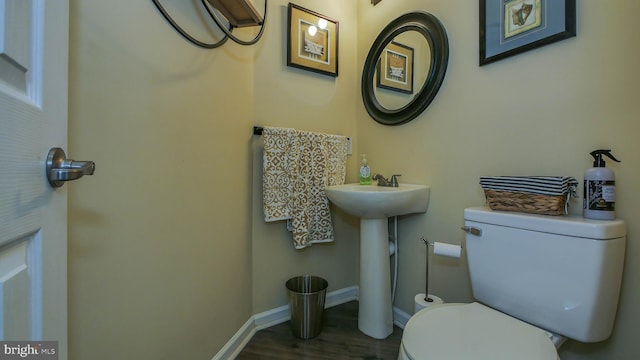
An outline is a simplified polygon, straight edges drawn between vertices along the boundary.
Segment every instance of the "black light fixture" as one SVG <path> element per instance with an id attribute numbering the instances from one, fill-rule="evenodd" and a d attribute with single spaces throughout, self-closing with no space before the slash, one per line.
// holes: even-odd
<path id="1" fill-rule="evenodd" d="M 375 5 L 374 6 L 378 4 L 378 3 L 382 1 L 383 0 L 371 0 L 371 4 Z"/>
<path id="2" fill-rule="evenodd" d="M 229 22 L 233 27 L 242 27 L 259 26 L 263 24 L 264 20 L 262 16 L 253 6 L 250 1 L 246 0 L 207 0 L 210 4 L 222 14 Z"/>

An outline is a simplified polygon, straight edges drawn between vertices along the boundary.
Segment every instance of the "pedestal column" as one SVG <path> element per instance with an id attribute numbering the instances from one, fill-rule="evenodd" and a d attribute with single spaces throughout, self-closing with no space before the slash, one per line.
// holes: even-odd
<path id="1" fill-rule="evenodd" d="M 393 333 L 393 315 L 391 295 L 389 245 L 388 234 L 388 219 L 360 219 L 360 270 L 358 326 L 361 331 L 372 338 L 383 339 Z"/>

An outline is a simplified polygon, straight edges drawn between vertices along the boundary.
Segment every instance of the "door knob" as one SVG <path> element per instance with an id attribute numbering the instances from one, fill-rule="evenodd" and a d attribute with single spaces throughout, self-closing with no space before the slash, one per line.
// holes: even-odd
<path id="1" fill-rule="evenodd" d="M 78 179 L 86 175 L 93 175 L 95 168 L 95 163 L 91 161 L 76 161 L 71 159 L 67 159 L 64 151 L 60 148 L 54 147 L 49 151 L 46 163 L 46 170 L 47 178 L 51 186 L 56 188 L 64 185 L 64 182 Z"/>

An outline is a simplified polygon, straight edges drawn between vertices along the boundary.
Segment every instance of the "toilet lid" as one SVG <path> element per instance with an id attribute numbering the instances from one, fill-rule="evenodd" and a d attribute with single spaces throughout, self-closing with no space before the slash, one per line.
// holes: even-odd
<path id="1" fill-rule="evenodd" d="M 445 304 L 432 307 L 422 310 L 414 315 L 408 322 L 404 330 L 402 344 L 405 353 L 412 359 L 454 359 L 495 360 L 505 359 L 557 360 L 557 352 L 551 340 L 545 331 L 492 309 L 479 303 L 468 304 Z"/>

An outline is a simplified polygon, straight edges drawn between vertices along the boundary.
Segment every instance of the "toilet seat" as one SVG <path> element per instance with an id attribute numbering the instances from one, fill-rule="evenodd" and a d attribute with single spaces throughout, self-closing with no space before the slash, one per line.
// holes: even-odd
<path id="1" fill-rule="evenodd" d="M 484 305 L 475 302 L 468 304 L 448 304 L 438 305 L 421 310 L 410 319 L 405 327 L 402 340 L 400 359 L 441 359 L 454 360 L 458 359 L 491 360 L 511 359 L 528 360 L 558 360 L 557 351 L 548 334 L 543 330 L 499 312 Z"/>

